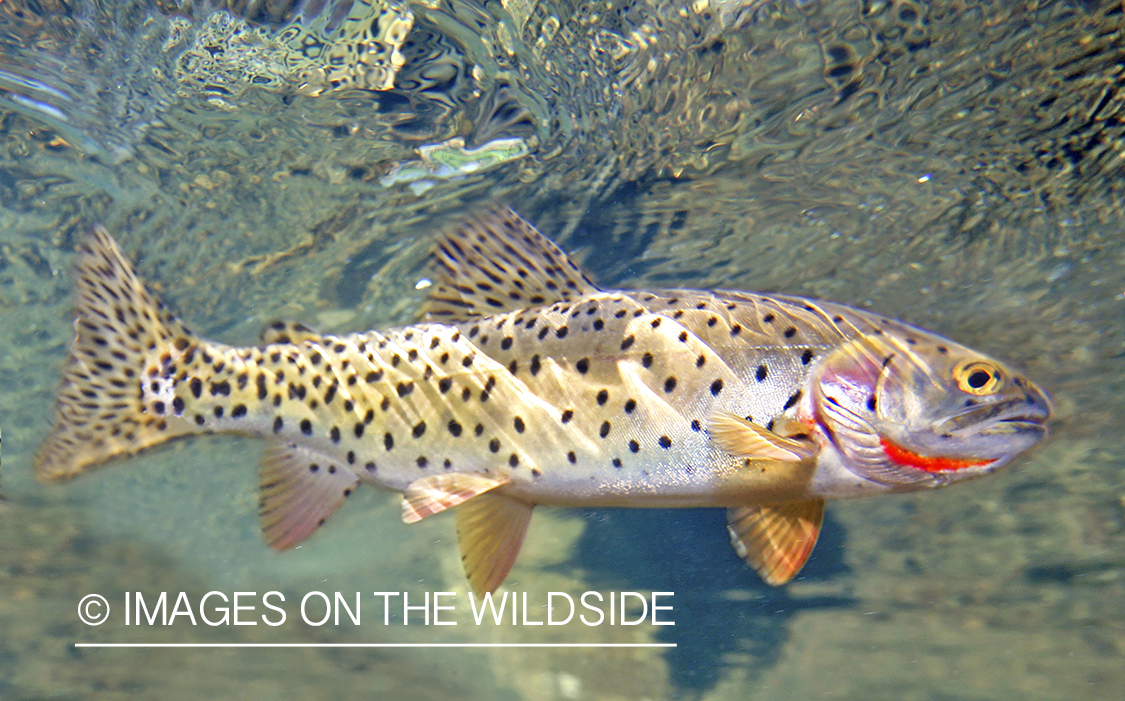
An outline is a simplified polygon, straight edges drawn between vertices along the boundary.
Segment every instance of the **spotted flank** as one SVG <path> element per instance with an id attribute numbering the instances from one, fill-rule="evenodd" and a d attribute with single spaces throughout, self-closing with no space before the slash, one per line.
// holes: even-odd
<path id="1" fill-rule="evenodd" d="M 216 432 L 247 434 L 268 440 L 260 473 L 260 521 L 266 542 L 277 549 L 293 548 L 320 527 L 361 483 L 400 492 L 405 523 L 453 510 L 467 578 L 478 593 L 497 589 L 515 563 L 535 506 L 725 507 L 736 552 L 771 584 L 782 585 L 797 575 L 816 543 L 826 500 L 933 488 L 991 473 L 1044 438 L 1051 405 L 1035 384 L 996 361 L 925 331 L 841 305 L 788 296 L 696 290 L 630 291 L 600 289 L 565 253 L 509 209 L 481 211 L 439 239 L 434 255 L 438 278 L 422 324 L 362 333 L 326 336 L 293 321 L 269 324 L 255 347 L 235 348 L 195 336 L 147 291 L 112 238 L 98 227 L 80 248 L 75 269 L 78 291 L 76 333 L 58 394 L 55 427 L 36 456 L 36 474 L 43 481 L 61 482 L 117 456 L 131 455 L 177 436 Z"/>

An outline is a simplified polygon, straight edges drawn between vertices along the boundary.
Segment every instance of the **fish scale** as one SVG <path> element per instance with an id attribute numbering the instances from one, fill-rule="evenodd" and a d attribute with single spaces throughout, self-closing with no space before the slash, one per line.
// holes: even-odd
<path id="1" fill-rule="evenodd" d="M 423 323 L 368 333 L 323 336 L 299 324 L 278 322 L 263 330 L 262 345 L 240 349 L 199 339 L 152 298 L 108 233 L 95 230 L 78 257 L 79 318 L 57 405 L 55 429 L 36 456 L 37 474 L 46 481 L 64 480 L 108 459 L 192 433 L 235 432 L 268 439 L 261 467 L 260 513 L 265 540 L 276 548 L 292 548 L 317 529 L 361 482 L 403 492 L 403 520 L 409 523 L 454 507 L 467 576 L 478 592 L 497 588 L 516 559 L 534 505 L 593 506 L 726 506 L 734 548 L 772 584 L 794 577 L 816 541 L 826 499 L 930 487 L 987 473 L 1042 438 L 1050 404 L 1034 385 L 992 361 L 939 337 L 856 309 L 796 297 L 682 290 L 654 292 L 601 290 L 555 245 L 508 209 L 487 211 L 439 239 L 434 256 L 441 273 Z M 913 416 L 934 406 L 939 420 Z"/>

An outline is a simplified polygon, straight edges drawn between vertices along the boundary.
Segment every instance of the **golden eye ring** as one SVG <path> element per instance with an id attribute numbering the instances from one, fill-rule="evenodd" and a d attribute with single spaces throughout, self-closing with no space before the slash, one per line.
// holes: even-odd
<path id="1" fill-rule="evenodd" d="M 977 396 L 981 396 L 994 393 L 998 388 L 1002 381 L 1000 369 L 991 363 L 980 361 L 964 361 L 956 366 L 953 372 L 953 377 L 957 381 L 959 389 L 963 392 Z"/>

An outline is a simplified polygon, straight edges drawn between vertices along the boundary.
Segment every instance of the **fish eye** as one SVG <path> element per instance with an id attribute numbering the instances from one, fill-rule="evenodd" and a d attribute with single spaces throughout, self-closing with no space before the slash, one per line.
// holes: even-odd
<path id="1" fill-rule="evenodd" d="M 957 382 L 960 390 L 973 395 L 980 396 L 992 393 L 997 389 L 1001 381 L 1001 374 L 999 368 L 989 363 L 980 361 L 967 361 L 959 364 L 953 371 L 953 377 Z"/>

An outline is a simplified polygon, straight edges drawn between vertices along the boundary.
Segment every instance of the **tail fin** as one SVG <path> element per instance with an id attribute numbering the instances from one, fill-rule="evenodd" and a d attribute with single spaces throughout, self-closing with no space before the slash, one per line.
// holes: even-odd
<path id="1" fill-rule="evenodd" d="M 183 421 L 164 417 L 146 409 L 143 383 L 165 381 L 164 372 L 171 364 L 172 358 L 197 342 L 186 328 L 149 293 L 114 240 L 100 225 L 92 232 L 80 248 L 74 272 L 77 283 L 77 314 L 74 339 L 57 394 L 55 428 L 37 452 L 34 462 L 37 479 L 49 482 L 64 481 L 115 456 L 128 455 L 190 431 Z"/>

